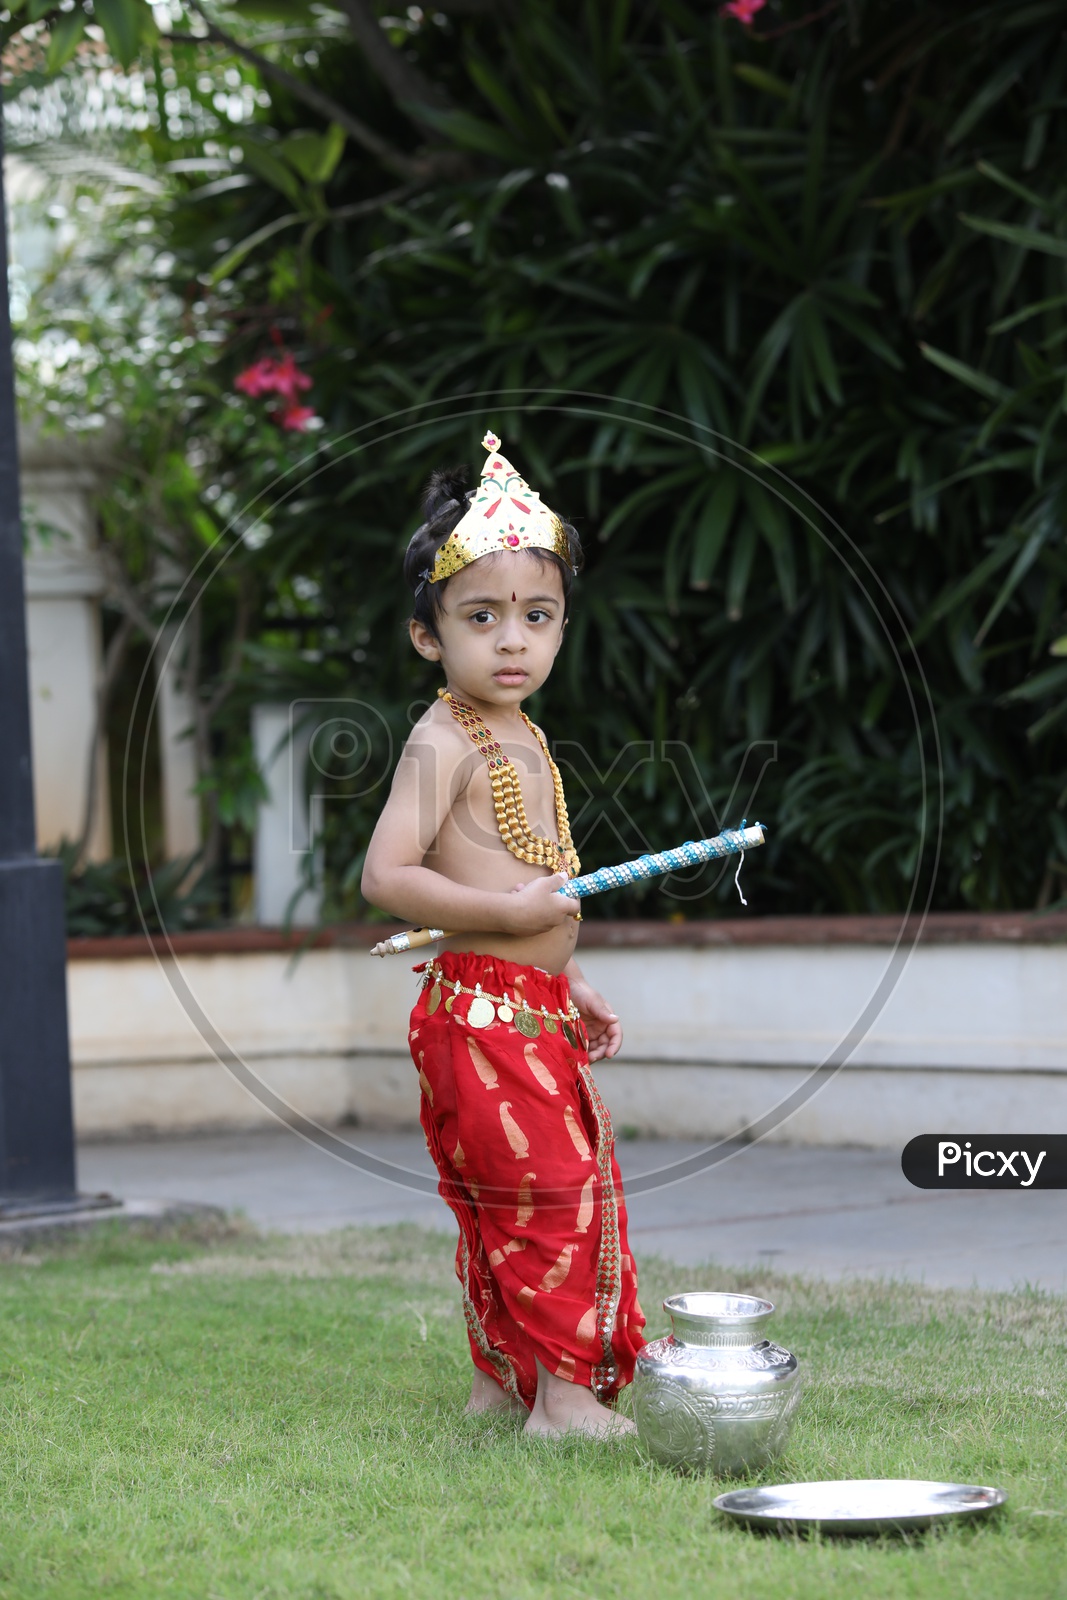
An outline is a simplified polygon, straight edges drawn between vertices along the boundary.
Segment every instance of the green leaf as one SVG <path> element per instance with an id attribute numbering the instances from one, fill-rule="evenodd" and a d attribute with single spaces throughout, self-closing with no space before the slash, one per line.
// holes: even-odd
<path id="1" fill-rule="evenodd" d="M 802 296 L 787 305 L 766 331 L 754 355 L 741 431 L 743 438 L 748 438 L 764 394 L 778 364 L 793 338 L 797 319 L 806 297 Z"/>
<path id="2" fill-rule="evenodd" d="M 819 301 L 826 315 L 848 331 L 864 346 L 895 370 L 902 371 L 904 364 L 897 352 L 869 321 L 842 305 L 827 292 Z"/>
<path id="3" fill-rule="evenodd" d="M 1000 65 L 959 115 L 947 134 L 946 143 L 951 147 L 965 137 L 977 123 L 1018 81 L 1022 68 L 1048 45 L 1045 38 L 1041 33 L 1035 33 L 1028 42 Z"/>
<path id="4" fill-rule="evenodd" d="M 729 620 L 736 621 L 741 618 L 752 567 L 757 547 L 757 534 L 755 526 L 746 520 L 742 525 L 735 542 L 726 584 L 726 609 Z"/>
<path id="5" fill-rule="evenodd" d="M 457 110 L 443 111 L 423 106 L 420 110 L 420 120 L 427 121 L 461 148 L 493 156 L 514 165 L 522 165 L 530 158 L 530 151 L 523 144 L 497 125 L 489 123 L 466 112 Z"/>
<path id="6" fill-rule="evenodd" d="M 1067 697 L 1060 705 L 1049 710 L 1036 722 L 1027 728 L 1027 738 L 1029 742 L 1034 742 L 1042 737 L 1057 724 L 1067 718 Z"/>
<path id="7" fill-rule="evenodd" d="M 1050 310 L 1059 309 L 1067 305 L 1067 295 L 1058 295 L 1048 299 L 1028 305 L 1000 321 L 989 326 L 987 331 L 991 334 L 997 334 L 1008 331 L 1035 316 Z"/>
<path id="8" fill-rule="evenodd" d="M 205 547 L 212 548 L 221 535 L 213 519 L 202 510 L 198 509 L 190 513 L 190 520 L 200 540 Z"/>
<path id="9" fill-rule="evenodd" d="M 549 128 L 555 135 L 561 145 L 566 145 L 568 141 L 568 136 L 561 123 L 550 93 L 541 83 L 533 83 L 531 87 L 531 93 L 539 108 Z"/>
<path id="10" fill-rule="evenodd" d="M 976 647 L 980 646 L 1020 583 L 1032 566 L 1046 541 L 1047 531 L 1043 526 L 1030 537 L 1019 552 L 1005 581 L 977 631 L 974 641 Z"/>
<path id="11" fill-rule="evenodd" d="M 616 393 L 620 398 L 634 401 L 644 407 L 659 405 L 673 371 L 673 351 L 670 345 L 656 341 L 616 384 Z M 623 443 L 616 455 L 616 467 L 621 470 L 637 447 L 637 436 L 631 429 L 623 433 Z"/>
<path id="12" fill-rule="evenodd" d="M 693 477 L 693 466 L 687 465 L 670 473 L 653 478 L 622 500 L 605 520 L 598 533 L 599 540 L 606 541 L 616 529 L 623 525 L 637 512 L 646 508 L 657 500 L 666 497 L 669 490 L 691 481 Z"/>
<path id="13" fill-rule="evenodd" d="M 828 394 L 838 404 L 844 403 L 837 366 L 834 360 L 823 319 L 817 306 L 809 302 L 805 312 L 804 323 L 806 338 L 820 378 Z"/>
<path id="14" fill-rule="evenodd" d="M 753 520 L 772 551 L 783 605 L 789 613 L 795 609 L 797 602 L 797 582 L 794 556 L 787 523 L 780 503 L 760 484 L 748 478 L 745 484 L 745 503 Z"/>
<path id="15" fill-rule="evenodd" d="M 987 161 L 979 161 L 976 165 L 979 172 L 1035 208 L 1050 214 L 1054 211 L 1052 204 Z"/>
<path id="16" fill-rule="evenodd" d="M 142 0 L 94 0 L 94 17 L 103 30 L 109 51 L 126 68 L 134 61 L 145 37 L 156 33 L 151 7 Z"/>
<path id="17" fill-rule="evenodd" d="M 215 285 L 231 275 L 253 250 L 280 231 L 295 224 L 308 221 L 304 214 L 288 214 L 265 225 L 243 240 L 225 255 L 210 273 L 210 284 Z"/>
<path id="18" fill-rule="evenodd" d="M 762 225 L 767 237 L 763 242 L 751 237 L 751 231 L 729 221 L 732 211 L 727 211 L 727 227 L 753 250 L 770 245 L 768 258 L 779 272 L 799 269 L 795 240 L 784 225 L 775 197 L 768 194 L 759 179 L 762 175 L 758 167 L 750 168 L 746 161 L 738 158 L 731 152 L 723 150 L 718 158 L 723 170 L 732 179 Z M 800 272 L 798 281 L 806 282 L 804 274 Z"/>
<path id="19" fill-rule="evenodd" d="M 840 598 L 837 591 L 833 590 L 830 595 L 828 608 L 829 640 L 832 676 L 840 699 L 844 699 L 849 683 L 849 668 L 847 636 L 841 611 Z"/>
<path id="20" fill-rule="evenodd" d="M 292 25 L 298 23 L 313 23 L 318 20 L 315 5 L 307 0 L 240 0 L 241 13 L 258 22 L 268 22 Z"/>
<path id="21" fill-rule="evenodd" d="M 533 146 L 543 137 L 544 129 L 537 129 L 522 113 L 513 93 L 483 57 L 471 55 L 467 61 L 467 71 L 473 82 L 508 126 L 512 134 L 526 144 Z"/>
<path id="22" fill-rule="evenodd" d="M 654 246 L 637 265 L 632 275 L 628 288 L 628 296 L 632 301 L 639 298 L 656 268 L 676 251 L 677 247 L 674 238 L 660 242 Z"/>
<path id="23" fill-rule="evenodd" d="M 732 67 L 735 76 L 755 89 L 787 101 L 792 98 L 792 89 L 782 79 L 764 69 L 748 63 L 737 63 Z"/>
<path id="24" fill-rule="evenodd" d="M 280 154 L 307 182 L 321 185 L 329 181 L 338 165 L 345 147 L 346 134 L 338 124 L 332 123 L 324 134 L 301 131 L 289 135 L 279 147 Z"/>
<path id="25" fill-rule="evenodd" d="M 677 677 L 678 673 L 677 665 L 671 658 L 653 630 L 635 610 L 627 606 L 620 606 L 621 614 L 628 628 L 643 647 L 646 655 L 653 660 L 668 679 Z"/>
<path id="26" fill-rule="evenodd" d="M 924 208 L 927 202 L 955 188 L 972 184 L 973 176 L 970 167 L 947 173 L 928 183 L 890 195 L 872 198 L 865 203 L 871 207 L 896 211 L 903 211 Z"/>
<path id="27" fill-rule="evenodd" d="M 295 206 L 303 206 L 305 193 L 294 168 L 284 161 L 261 141 L 247 135 L 240 142 L 244 164 L 269 185 L 280 192 Z"/>
<path id="28" fill-rule="evenodd" d="M 970 464 L 944 478 L 931 482 L 923 482 L 919 488 L 923 496 L 939 496 L 943 490 L 956 484 L 1000 471 L 1015 472 L 1032 464 L 1032 448 L 1025 447 L 1019 449 L 1003 451 Z M 913 496 L 879 512 L 874 516 L 874 522 L 879 525 L 889 521 L 913 505 Z"/>
<path id="29" fill-rule="evenodd" d="M 581 238 L 585 231 L 583 220 L 575 200 L 574 192 L 566 175 L 554 172 L 547 175 L 545 180 L 554 206 L 573 238 Z"/>
<path id="30" fill-rule="evenodd" d="M 1062 688 L 1067 689 L 1067 662 L 1045 670 L 1009 691 L 1004 697 L 1008 701 L 1028 701 L 1042 699 L 1048 694 Z"/>
<path id="31" fill-rule="evenodd" d="M 677 377 L 686 413 L 698 429 L 697 440 L 711 449 L 717 449 L 719 442 L 713 438 L 713 431 L 729 432 L 731 420 L 721 387 L 712 368 L 715 359 L 707 350 L 694 341 L 683 346 L 679 353 L 677 368 Z"/>
<path id="32" fill-rule="evenodd" d="M 1057 639 L 1051 644 L 1049 653 L 1055 656 L 1063 656 L 1067 657 L 1067 634 Z"/>
<path id="33" fill-rule="evenodd" d="M 1014 392 L 1001 383 L 960 360 L 921 341 L 920 349 L 924 357 L 933 364 L 987 398 L 1000 401 L 1012 399 Z"/>
<path id="34" fill-rule="evenodd" d="M 472 248 L 475 261 L 482 262 L 486 257 L 493 225 L 515 195 L 535 176 L 534 169 L 525 167 L 507 172 L 499 181 L 494 190 L 481 206 L 472 237 Z"/>
<path id="35" fill-rule="evenodd" d="M 677 35 L 672 27 L 668 26 L 666 30 L 669 57 L 674 71 L 674 79 L 683 102 L 692 118 L 702 120 L 706 115 L 706 105 L 697 83 L 685 50 L 680 48 Z"/>
<path id="36" fill-rule="evenodd" d="M 979 694 L 982 688 L 982 665 L 977 648 L 977 641 L 970 638 L 969 631 L 964 624 L 964 619 L 957 619 L 956 623 L 947 629 L 947 643 L 960 678 L 971 694 Z"/>
<path id="37" fill-rule="evenodd" d="M 881 164 L 881 156 L 876 156 L 861 167 L 842 191 L 827 222 L 815 241 L 817 259 L 828 262 L 847 223 L 854 219 L 860 199 Z M 834 285 L 836 294 L 850 294 L 868 304 L 877 304 L 877 298 L 857 284 L 839 282 Z"/>
<path id="38" fill-rule="evenodd" d="M 704 590 L 708 588 L 729 533 L 739 495 L 739 476 L 733 469 L 725 468 L 719 476 L 712 490 L 696 528 L 688 583 L 693 590 Z"/>
<path id="39" fill-rule="evenodd" d="M 85 12 L 79 8 L 57 17 L 51 27 L 45 69 L 52 74 L 59 72 L 73 56 L 84 35 L 87 19 Z"/>
<path id="40" fill-rule="evenodd" d="M 808 142 L 801 213 L 803 253 L 810 259 L 823 192 L 823 183 L 827 138 L 825 106 L 816 119 Z"/>
<path id="41" fill-rule="evenodd" d="M 1021 227 L 962 213 L 959 220 L 973 229 L 1027 250 L 1035 250 L 1061 258 L 1067 258 L 1067 239 L 1058 238 L 1034 229 Z"/>

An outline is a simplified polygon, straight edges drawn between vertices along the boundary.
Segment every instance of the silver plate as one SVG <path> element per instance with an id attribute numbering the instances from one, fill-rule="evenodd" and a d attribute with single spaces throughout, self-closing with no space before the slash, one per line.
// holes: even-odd
<path id="1" fill-rule="evenodd" d="M 1006 1491 L 993 1487 L 920 1480 L 875 1479 L 871 1480 L 834 1480 L 792 1483 L 730 1491 L 717 1497 L 712 1504 L 726 1514 L 754 1526 L 778 1526 L 786 1530 L 816 1526 L 827 1532 L 852 1533 L 874 1533 L 923 1528 L 948 1517 L 973 1516 L 990 1512 L 1007 1501 Z"/>

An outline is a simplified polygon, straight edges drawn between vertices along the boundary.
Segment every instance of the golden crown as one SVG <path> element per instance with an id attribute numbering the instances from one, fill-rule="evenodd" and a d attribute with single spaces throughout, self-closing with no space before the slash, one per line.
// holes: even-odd
<path id="1" fill-rule="evenodd" d="M 489 454 L 478 486 L 463 517 L 439 550 L 428 581 L 432 583 L 450 577 L 480 557 L 500 551 L 536 548 L 551 551 L 569 563 L 569 548 L 566 533 L 559 517 L 543 504 L 538 493 L 532 490 L 514 466 L 500 452 L 500 440 L 489 430 L 481 442 Z"/>

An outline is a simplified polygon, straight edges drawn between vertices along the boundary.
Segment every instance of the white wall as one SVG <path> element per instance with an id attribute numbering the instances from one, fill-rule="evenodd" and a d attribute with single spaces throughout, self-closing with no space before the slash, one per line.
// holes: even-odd
<path id="1" fill-rule="evenodd" d="M 1005 944 L 957 944 L 919 948 L 901 968 L 894 988 L 891 948 L 871 945 L 727 946 L 714 949 L 594 949 L 581 955 L 582 970 L 629 1015 L 628 1051 L 639 1056 L 670 1061 L 818 1065 L 859 1020 L 884 980 L 892 992 L 851 1058 L 855 1066 L 939 1067 L 948 1070 L 999 1068 L 1067 1071 L 1067 945 Z"/>
<path id="2" fill-rule="evenodd" d="M 320 894 L 308 886 L 304 873 L 314 829 L 304 782 L 312 729 L 296 720 L 290 704 L 261 703 L 252 709 L 252 739 L 256 761 L 268 794 L 258 807 L 254 844 L 255 922 L 268 926 L 315 926 L 320 917 Z"/>
<path id="3" fill-rule="evenodd" d="M 184 643 L 173 626 L 167 626 L 157 644 L 153 659 L 157 682 L 156 719 L 159 743 L 164 851 L 168 860 L 194 855 L 201 845 L 201 800 L 195 790 L 198 779 L 196 748 L 192 735 L 196 707 L 183 673 Z"/>
<path id="4" fill-rule="evenodd" d="M 58 440 L 22 440 L 22 496 L 29 539 L 25 567 L 32 742 L 38 848 L 47 849 L 81 836 L 89 781 L 89 762 L 102 657 L 99 597 L 104 585 L 93 547 L 93 521 L 89 496 L 95 478 Z M 96 762 L 97 795 L 88 853 L 98 860 L 111 854 L 109 801 L 105 750 L 102 746 Z"/>
<path id="5" fill-rule="evenodd" d="M 762 947 L 715 949 L 592 949 L 581 955 L 583 969 L 621 1014 L 627 1036 L 622 1056 L 595 1069 L 618 1128 L 682 1137 L 717 1138 L 767 1114 L 804 1081 L 853 1022 L 884 971 L 890 951 L 878 946 Z M 913 1134 L 965 1127 L 974 1132 L 1067 1127 L 1067 946 L 972 944 L 921 949 L 913 956 L 886 1008 L 842 1072 L 767 1135 L 785 1141 L 901 1147 Z M 414 1125 L 419 1098 L 406 1044 L 406 1019 L 418 992 L 412 957 L 371 958 L 365 950 L 334 947 L 292 956 L 284 952 L 182 956 L 175 975 L 188 999 L 256 1072 L 302 1112 L 328 1124 L 350 1115 L 379 1126 Z M 154 958 L 73 960 L 69 972 L 76 1125 L 81 1135 L 268 1124 L 271 1115 L 219 1065 Z"/>

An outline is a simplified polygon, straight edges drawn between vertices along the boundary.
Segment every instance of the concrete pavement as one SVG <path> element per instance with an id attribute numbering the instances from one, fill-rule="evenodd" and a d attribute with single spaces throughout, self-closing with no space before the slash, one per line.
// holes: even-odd
<path id="1" fill-rule="evenodd" d="M 1007 1289 L 1027 1285 L 1067 1294 L 1067 1191 L 935 1192 L 917 1190 L 905 1182 L 896 1151 L 771 1145 L 734 1146 L 726 1160 L 675 1183 L 670 1168 L 703 1148 L 680 1140 L 621 1140 L 617 1148 L 628 1192 L 631 1243 L 638 1253 L 661 1255 L 684 1264 L 762 1265 L 824 1277 L 882 1277 L 924 1282 L 932 1286 Z M 336 1160 L 285 1129 L 261 1132 L 81 1145 L 78 1182 L 84 1191 L 108 1190 L 126 1199 L 150 1197 L 207 1203 L 242 1212 L 259 1227 L 292 1232 L 407 1221 L 452 1231 L 452 1218 L 438 1197 L 371 1175 L 354 1162 Z M 355 1127 L 340 1132 L 351 1146 L 426 1178 L 434 1172 L 420 1134 L 375 1133 Z"/>

